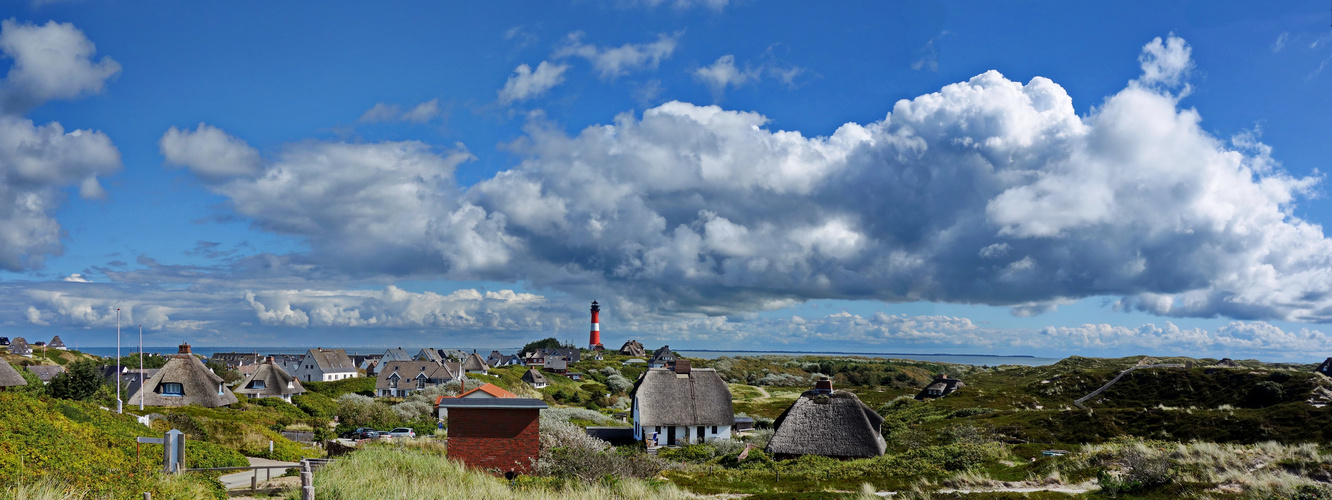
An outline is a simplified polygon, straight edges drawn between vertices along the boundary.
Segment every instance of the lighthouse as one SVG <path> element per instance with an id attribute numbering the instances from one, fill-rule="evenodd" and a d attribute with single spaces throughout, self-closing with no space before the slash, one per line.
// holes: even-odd
<path id="1" fill-rule="evenodd" d="M 591 305 L 591 326 L 589 342 L 589 350 L 599 350 L 604 349 L 600 341 L 599 320 L 600 305 L 594 300 Z"/>

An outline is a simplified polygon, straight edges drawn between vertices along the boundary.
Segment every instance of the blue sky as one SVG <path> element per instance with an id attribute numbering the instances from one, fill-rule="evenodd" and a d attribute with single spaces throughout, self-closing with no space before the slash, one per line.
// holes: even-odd
<path id="1" fill-rule="evenodd" d="M 117 4 L 89 1 L 4 2 L 0 160 L 0 334 L 99 345 L 113 343 L 115 307 L 160 344 L 188 341 L 201 345 L 410 344 L 500 344 L 551 335 L 582 342 L 588 301 L 601 300 L 606 343 L 633 338 L 680 347 L 1110 355 L 1182 353 L 1303 360 L 1321 358 L 1332 307 L 1332 245 L 1321 228 L 1332 215 L 1324 184 L 1332 119 L 1332 35 L 1326 3 L 1024 3 L 640 1 L 463 4 L 255 3 Z"/>

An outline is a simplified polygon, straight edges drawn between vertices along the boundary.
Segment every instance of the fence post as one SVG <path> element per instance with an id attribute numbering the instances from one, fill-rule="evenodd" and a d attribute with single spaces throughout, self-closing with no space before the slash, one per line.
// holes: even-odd
<path id="1" fill-rule="evenodd" d="M 250 487 L 251 493 L 257 492 L 257 470 L 258 469 L 254 470 L 254 474 L 251 479 L 251 483 Z"/>
<path id="2" fill-rule="evenodd" d="M 312 483 L 312 475 L 310 463 L 308 460 L 302 460 L 302 467 L 303 469 L 301 473 L 302 493 L 302 500 L 315 500 L 314 487 Z"/>
<path id="3" fill-rule="evenodd" d="M 151 500 L 151 492 L 144 492 L 143 495 L 144 500 Z"/>

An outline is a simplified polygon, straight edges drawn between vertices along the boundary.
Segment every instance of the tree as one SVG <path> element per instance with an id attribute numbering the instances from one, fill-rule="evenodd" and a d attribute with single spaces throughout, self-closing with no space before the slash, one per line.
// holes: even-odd
<path id="1" fill-rule="evenodd" d="M 55 376 L 47 386 L 48 394 L 53 397 L 62 399 L 79 400 L 87 400 L 93 397 L 104 382 L 98 368 L 97 362 L 90 359 L 84 359 L 68 365 L 66 372 Z"/>
<path id="2" fill-rule="evenodd" d="M 231 368 L 222 362 L 213 360 L 206 360 L 205 365 L 216 374 L 223 379 L 226 384 L 233 384 L 244 379 L 237 370 Z"/>
<path id="3" fill-rule="evenodd" d="M 562 347 L 561 343 L 554 337 L 550 337 L 544 339 L 532 342 L 525 345 L 522 350 L 523 353 L 533 352 L 537 349 L 553 349 Z"/>

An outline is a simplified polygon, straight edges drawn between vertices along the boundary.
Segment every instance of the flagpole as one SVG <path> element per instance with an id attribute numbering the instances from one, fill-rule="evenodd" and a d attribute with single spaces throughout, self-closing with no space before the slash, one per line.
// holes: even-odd
<path id="1" fill-rule="evenodd" d="M 144 411 L 144 398 L 142 392 L 144 384 L 144 360 L 143 353 L 142 330 L 142 325 L 139 325 L 139 345 L 140 349 L 139 353 L 140 361 L 140 374 L 139 372 L 140 383 L 139 390 L 141 394 L 140 403 L 140 410 Z"/>
<path id="2" fill-rule="evenodd" d="M 117 365 L 115 377 L 115 381 L 117 390 L 117 412 L 123 414 L 123 402 L 121 398 L 121 391 L 120 387 L 121 377 L 121 362 L 120 325 L 120 308 L 116 308 L 117 316 Z"/>

